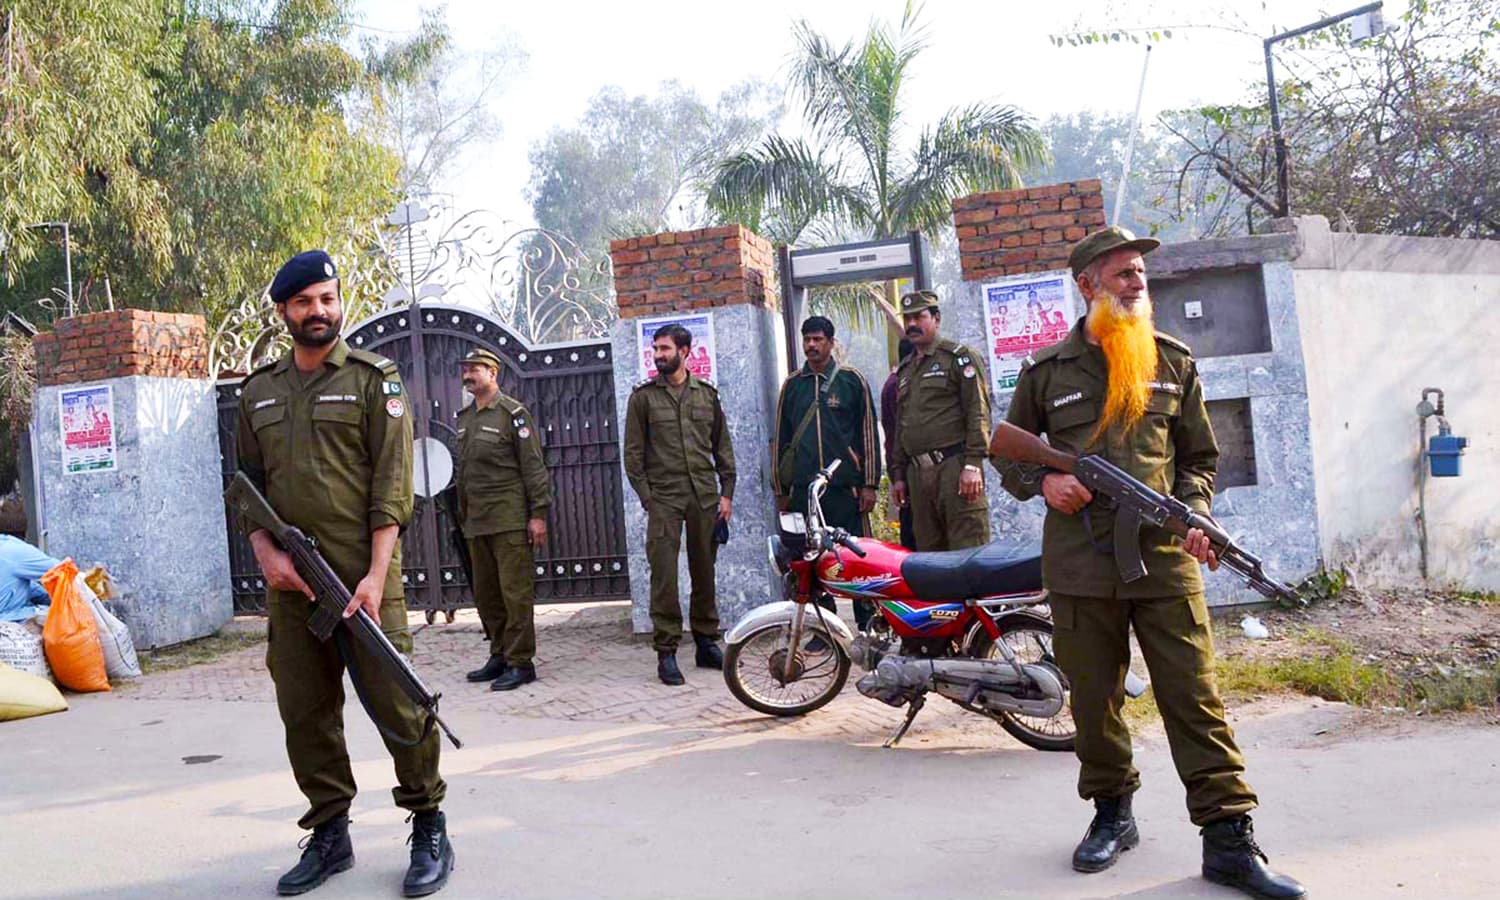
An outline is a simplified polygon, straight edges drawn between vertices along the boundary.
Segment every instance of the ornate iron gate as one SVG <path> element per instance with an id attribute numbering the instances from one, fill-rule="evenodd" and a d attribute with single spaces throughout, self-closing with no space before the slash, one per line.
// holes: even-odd
<path id="1" fill-rule="evenodd" d="M 537 602 L 575 602 L 629 598 L 618 431 L 613 386 L 612 350 L 607 340 L 531 347 L 494 318 L 467 307 L 424 303 L 419 307 L 403 306 L 365 320 L 345 337 L 351 347 L 372 351 L 398 362 L 414 414 L 415 438 L 436 438 L 456 460 L 455 416 L 463 404 L 458 361 L 476 345 L 494 351 L 504 363 L 499 378 L 502 391 L 523 401 L 539 426 L 555 499 L 549 515 L 549 545 L 537 554 Z M 472 595 L 448 535 L 452 525 L 442 504 L 418 496 L 412 520 L 403 536 L 403 574 L 409 607 L 433 613 L 472 605 Z M 247 540 L 231 529 L 230 552 L 236 613 L 261 612 L 264 608 L 264 587 Z M 226 485 L 234 470 L 238 380 L 219 383 L 220 444 Z"/>

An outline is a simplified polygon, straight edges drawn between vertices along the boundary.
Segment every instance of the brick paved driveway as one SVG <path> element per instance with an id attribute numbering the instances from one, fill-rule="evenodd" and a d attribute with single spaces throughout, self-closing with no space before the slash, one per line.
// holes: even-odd
<path id="1" fill-rule="evenodd" d="M 414 664 L 431 688 L 442 693 L 444 710 L 475 709 L 511 715 L 587 722 L 660 724 L 739 732 L 774 730 L 789 736 L 825 736 L 858 743 L 882 743 L 899 724 L 904 712 L 860 696 L 852 686 L 860 671 L 855 668 L 843 693 L 826 707 L 800 719 L 776 719 L 751 711 L 730 695 L 720 673 L 693 668 L 691 641 L 678 654 L 689 684 L 676 688 L 664 686 L 655 678 L 655 659 L 648 636 L 631 634 L 628 603 L 552 606 L 537 609 L 539 681 L 510 693 L 497 693 L 464 681 L 464 673 L 482 663 L 487 652 L 480 623 L 473 610 L 460 611 L 454 623 L 427 625 L 419 613 L 411 617 L 415 641 Z M 121 698 L 244 701 L 272 701 L 274 690 L 263 665 L 264 644 L 258 644 L 209 663 L 150 675 L 121 689 Z M 921 714 L 905 741 L 914 745 L 935 739 L 944 744 L 984 748 L 1020 746 L 995 724 L 934 697 Z M 244 617 L 229 627 L 238 629 L 263 630 L 263 620 Z"/>

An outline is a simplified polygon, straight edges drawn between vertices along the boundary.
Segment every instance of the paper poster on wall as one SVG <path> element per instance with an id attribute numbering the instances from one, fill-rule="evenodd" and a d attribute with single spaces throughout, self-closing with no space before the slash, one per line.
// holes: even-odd
<path id="1" fill-rule="evenodd" d="M 117 467 L 115 428 L 112 387 L 105 385 L 83 388 L 65 388 L 59 393 L 63 467 L 66 474 L 92 473 L 114 471 Z"/>
<path id="2" fill-rule="evenodd" d="M 687 359 L 689 370 L 694 376 L 717 384 L 717 358 L 713 325 L 711 314 L 705 312 L 692 314 L 679 314 L 636 319 L 640 381 L 654 378 L 658 373 L 653 359 L 652 336 L 662 326 L 670 324 L 680 324 L 692 334 L 691 356 Z"/>
<path id="3" fill-rule="evenodd" d="M 992 393 L 997 394 L 1013 390 L 1023 361 L 1029 354 L 1064 339 L 1078 314 L 1079 306 L 1071 277 L 1067 270 L 1006 277 L 982 286 Z"/>

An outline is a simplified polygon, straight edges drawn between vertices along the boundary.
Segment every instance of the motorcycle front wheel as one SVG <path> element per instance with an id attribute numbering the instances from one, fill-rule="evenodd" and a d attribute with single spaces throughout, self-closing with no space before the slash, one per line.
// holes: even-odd
<path id="1" fill-rule="evenodd" d="M 786 667 L 786 645 L 790 630 L 788 624 L 773 624 L 756 630 L 741 641 L 727 644 L 724 656 L 724 677 L 730 692 L 747 707 L 769 715 L 787 717 L 804 715 L 825 705 L 840 693 L 849 675 L 851 661 L 838 641 L 821 629 L 805 626 L 789 672 Z"/>
<path id="2" fill-rule="evenodd" d="M 1022 664 L 1041 665 L 1051 670 L 1063 685 L 1065 697 L 1063 707 L 1054 717 L 1042 718 L 1004 712 L 979 711 L 998 722 L 1004 730 L 1026 745 L 1042 751 L 1073 751 L 1076 727 L 1072 718 L 1067 679 L 1056 662 L 1052 649 L 1053 627 L 1050 621 L 1034 615 L 1013 615 L 1001 618 L 997 623 L 1001 637 Z M 981 630 L 973 643 L 971 654 L 974 658 L 997 660 L 1004 658 L 994 641 Z"/>

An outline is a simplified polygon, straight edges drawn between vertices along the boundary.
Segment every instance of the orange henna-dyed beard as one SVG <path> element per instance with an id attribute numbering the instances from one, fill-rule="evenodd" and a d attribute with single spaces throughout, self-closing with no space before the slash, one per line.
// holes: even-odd
<path id="1" fill-rule="evenodd" d="M 1122 439 L 1144 415 L 1150 394 L 1149 382 L 1155 378 L 1158 362 L 1150 298 L 1144 294 L 1128 309 L 1115 296 L 1101 291 L 1096 294 L 1088 312 L 1086 326 L 1091 334 L 1098 340 L 1107 362 L 1108 376 L 1104 410 L 1089 443 L 1095 442 L 1115 423 L 1120 423 Z"/>

